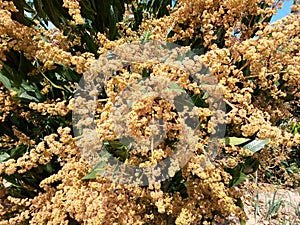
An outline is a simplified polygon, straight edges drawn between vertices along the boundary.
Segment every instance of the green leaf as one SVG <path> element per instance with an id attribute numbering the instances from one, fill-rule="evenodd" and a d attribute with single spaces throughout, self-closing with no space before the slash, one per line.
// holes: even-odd
<path id="1" fill-rule="evenodd" d="M 16 147 L 10 150 L 10 156 L 11 158 L 15 158 L 15 159 L 25 154 L 25 153 L 28 149 L 29 147 L 25 145 L 21 145 L 21 146 Z"/>
<path id="2" fill-rule="evenodd" d="M 13 85 L 13 86 L 17 86 L 20 85 L 21 82 L 23 78 L 22 77 L 17 71 L 17 70 L 9 66 L 5 63 L 4 64 L 1 60 L 1 62 L 3 66 L 2 75 L 4 72 L 4 76 L 6 76 L 10 81 Z M 12 60 L 16 60 L 15 58 Z"/>
<path id="3" fill-rule="evenodd" d="M 49 173 L 53 173 L 54 171 L 53 165 L 50 163 L 47 164 L 40 167 L 44 168 L 43 169 Z"/>
<path id="4" fill-rule="evenodd" d="M 117 29 L 116 25 L 117 21 L 116 14 L 113 6 L 111 5 L 109 9 L 109 36 L 110 40 L 116 39 L 115 38 L 117 34 Z"/>
<path id="5" fill-rule="evenodd" d="M 246 179 L 247 179 L 247 175 L 242 172 L 239 172 L 237 177 L 233 177 L 233 180 L 230 182 L 232 182 L 231 186 L 236 186 L 240 184 Z"/>
<path id="6" fill-rule="evenodd" d="M 243 166 L 243 171 L 245 174 L 249 174 L 255 172 L 259 167 L 259 162 L 258 160 L 254 158 L 248 157 L 245 162 Z"/>
<path id="7" fill-rule="evenodd" d="M 247 180 L 247 176 L 244 172 L 243 174 L 243 164 L 239 163 L 235 168 L 226 168 L 225 166 L 225 171 L 229 173 L 230 174 L 232 178 L 229 184 L 228 183 L 229 187 L 232 187 L 241 184 L 246 178 Z"/>
<path id="8" fill-rule="evenodd" d="M 43 8 L 44 11 L 49 19 L 56 27 L 61 28 L 62 26 L 59 19 L 62 18 L 62 14 L 61 16 L 57 11 L 55 6 L 54 5 L 53 1 L 46 0 L 42 0 Z"/>
<path id="9" fill-rule="evenodd" d="M 37 87 L 34 83 L 30 84 L 22 80 L 21 87 L 18 91 L 18 97 L 31 101 L 35 101 L 38 102 L 43 99 L 43 97 Z M 33 96 L 34 95 L 36 96 Z"/>
<path id="10" fill-rule="evenodd" d="M 149 77 L 150 76 L 150 72 L 145 68 L 143 68 L 142 73 L 142 77 L 144 78 L 145 77 Z"/>
<path id="11" fill-rule="evenodd" d="M 209 97 L 209 93 L 207 92 L 205 92 L 202 97 L 202 99 L 207 99 Z"/>
<path id="12" fill-rule="evenodd" d="M 240 225 L 246 225 L 246 221 L 240 218 L 239 217 Z"/>
<path id="13" fill-rule="evenodd" d="M 208 107 L 208 105 L 205 101 L 206 96 L 204 96 L 204 98 L 199 94 L 195 94 L 197 95 L 193 95 L 191 98 L 195 106 L 200 107 Z"/>
<path id="14" fill-rule="evenodd" d="M 23 81 L 21 84 L 21 86 L 24 90 L 34 92 L 35 91 L 34 87 L 33 87 L 26 82 Z"/>
<path id="15" fill-rule="evenodd" d="M 179 85 L 174 82 L 171 82 L 169 86 L 169 89 L 174 90 L 178 92 L 186 93 L 184 92 L 186 91 L 179 86 Z"/>
<path id="16" fill-rule="evenodd" d="M 141 42 L 144 43 L 149 41 L 150 39 L 150 37 L 152 33 L 149 31 L 148 31 L 143 34 L 145 35 L 141 37 Z"/>
<path id="17" fill-rule="evenodd" d="M 0 80 L 7 89 L 10 90 L 12 89 L 11 83 L 9 79 L 7 77 L 0 73 Z"/>
<path id="18" fill-rule="evenodd" d="M 12 138 L 16 138 L 11 128 L 4 123 L 0 123 L 0 132 L 1 134 L 5 134 Z"/>
<path id="19" fill-rule="evenodd" d="M 95 11 L 90 0 L 81 0 L 80 3 L 82 15 L 87 18 L 91 20 L 94 20 L 94 17 Z"/>
<path id="20" fill-rule="evenodd" d="M 8 182 L 12 185 L 19 188 L 23 188 L 19 183 L 17 178 L 16 180 L 16 176 L 15 174 L 11 175 L 2 174 L 1 176 Z"/>
<path id="21" fill-rule="evenodd" d="M 106 167 L 107 163 L 106 163 L 105 159 L 107 159 L 112 156 L 111 155 L 105 148 L 103 149 L 102 149 L 100 153 L 100 157 L 104 160 L 102 161 L 100 161 L 93 170 L 82 178 L 82 180 L 94 179 L 97 178 L 97 174 L 101 174 L 99 175 L 104 176 L 105 174 Z M 104 142 L 104 146 L 105 144 L 107 142 Z"/>
<path id="22" fill-rule="evenodd" d="M 242 209 L 244 209 L 244 205 L 241 199 L 242 198 L 238 198 L 236 204 L 238 206 Z"/>
<path id="23" fill-rule="evenodd" d="M 180 95 L 175 97 L 174 100 L 174 104 L 176 108 L 177 111 L 179 112 L 183 111 L 185 106 L 187 106 L 191 111 L 194 106 L 194 104 L 192 100 L 190 99 L 192 98 L 186 98 L 185 94 L 184 93 Z"/>
<path id="24" fill-rule="evenodd" d="M 231 137 L 226 137 L 222 140 L 224 140 L 226 145 L 229 145 L 234 146 L 242 144 L 251 140 L 249 138 L 245 138 Z"/>
<path id="25" fill-rule="evenodd" d="M 42 18 L 46 18 L 47 15 L 46 14 L 44 10 L 43 11 L 44 6 L 43 5 L 42 0 L 35 0 L 33 1 L 36 12 L 38 16 Z"/>
<path id="26" fill-rule="evenodd" d="M 268 137 L 267 139 L 261 140 L 255 140 L 249 143 L 244 146 L 243 147 L 243 148 L 248 149 L 254 153 L 259 151 L 260 150 L 268 143 L 270 139 Z"/>
<path id="27" fill-rule="evenodd" d="M 107 165 L 106 162 L 102 161 L 100 162 L 99 162 L 97 166 L 88 174 L 83 177 L 82 180 L 93 179 L 95 179 L 97 176 L 97 174 L 101 174 L 99 175 L 104 176 L 105 174 L 105 168 L 106 170 L 105 166 Z"/>
<path id="28" fill-rule="evenodd" d="M 30 95 L 26 92 L 25 91 L 21 91 L 18 96 L 21 98 L 31 101 L 39 102 L 40 101 L 36 98 Z"/>
<path id="29" fill-rule="evenodd" d="M 97 54 L 98 47 L 95 43 L 93 39 L 90 35 L 85 32 L 83 37 L 84 39 L 85 44 L 86 42 L 87 49 L 88 51 L 93 53 L 96 54 Z"/>
<path id="30" fill-rule="evenodd" d="M 97 176 L 97 172 L 94 170 L 91 171 L 91 172 L 83 177 L 82 180 L 95 179 Z"/>
<path id="31" fill-rule="evenodd" d="M 0 153 L 0 163 L 2 163 L 3 162 L 9 158 L 10 158 L 10 155 L 8 154 L 9 153 L 4 152 Z"/>
<path id="32" fill-rule="evenodd" d="M 242 209 L 244 210 L 244 205 L 241 199 L 242 198 L 238 198 L 236 204 L 238 206 Z M 246 221 L 240 218 L 239 217 L 240 225 L 246 225 Z"/>

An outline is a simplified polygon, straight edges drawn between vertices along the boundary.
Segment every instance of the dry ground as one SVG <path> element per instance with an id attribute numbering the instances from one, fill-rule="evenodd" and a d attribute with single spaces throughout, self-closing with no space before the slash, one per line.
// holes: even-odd
<path id="1" fill-rule="evenodd" d="M 245 206 L 245 210 L 249 219 L 246 224 L 249 225 L 300 225 L 300 187 L 298 190 L 292 189 L 287 189 L 279 188 L 272 185 L 260 184 L 257 190 L 253 189 L 247 191 L 248 195 L 245 195 L 246 202 Z"/>

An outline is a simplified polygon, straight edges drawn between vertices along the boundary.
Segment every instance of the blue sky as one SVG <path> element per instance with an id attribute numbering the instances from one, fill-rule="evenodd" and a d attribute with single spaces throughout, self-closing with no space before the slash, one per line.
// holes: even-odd
<path id="1" fill-rule="evenodd" d="M 288 13 L 289 15 L 291 11 L 291 7 L 293 4 L 293 0 L 284 0 L 284 1 L 283 5 L 281 9 L 277 11 L 276 15 L 273 16 L 270 22 L 271 22 L 271 23 L 280 19 L 288 15 Z M 172 0 L 172 6 L 174 6 L 174 5 L 176 1 L 177 0 Z"/>
<path id="2" fill-rule="evenodd" d="M 291 11 L 291 7 L 293 4 L 293 0 L 285 0 L 283 4 L 283 7 L 279 10 L 278 10 L 276 15 L 273 16 L 270 22 L 271 22 L 271 23 L 284 17 L 288 15 L 288 13 L 289 15 Z"/>

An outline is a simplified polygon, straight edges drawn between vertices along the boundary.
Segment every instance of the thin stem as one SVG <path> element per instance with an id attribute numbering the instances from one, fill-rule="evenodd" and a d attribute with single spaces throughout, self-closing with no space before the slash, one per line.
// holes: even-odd
<path id="1" fill-rule="evenodd" d="M 225 99 L 222 100 L 232 108 L 238 108 L 235 106 L 227 100 Z"/>
<path id="2" fill-rule="evenodd" d="M 237 74 L 247 67 L 249 65 L 249 61 L 248 61 L 238 70 Z"/>

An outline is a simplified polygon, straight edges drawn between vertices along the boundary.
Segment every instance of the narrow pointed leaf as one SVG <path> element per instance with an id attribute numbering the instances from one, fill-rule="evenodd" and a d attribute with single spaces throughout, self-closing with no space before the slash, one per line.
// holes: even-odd
<path id="1" fill-rule="evenodd" d="M 10 159 L 10 155 L 8 153 L 4 152 L 3 151 L 0 155 L 0 163 L 1 163 L 8 159 L 9 157 Z"/>
<path id="2" fill-rule="evenodd" d="M 249 138 L 245 138 L 231 137 L 225 137 L 224 140 L 226 145 L 231 145 L 231 146 L 233 145 L 234 146 L 242 144 L 247 142 L 251 140 Z"/>
<path id="3" fill-rule="evenodd" d="M 12 88 L 10 81 L 8 78 L 0 73 L 0 82 L 2 82 L 5 87 L 9 90 L 13 89 Z"/>
<path id="4" fill-rule="evenodd" d="M 259 151 L 260 150 L 268 143 L 270 139 L 269 138 L 262 140 L 255 140 L 249 143 L 242 147 L 248 149 L 254 153 Z"/>
<path id="5" fill-rule="evenodd" d="M 245 180 L 247 179 L 247 175 L 242 172 L 239 172 L 237 177 L 233 177 L 233 180 L 230 182 L 232 182 L 232 186 L 236 186 L 240 184 Z"/>

